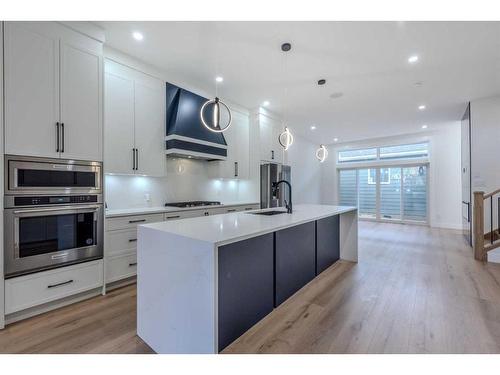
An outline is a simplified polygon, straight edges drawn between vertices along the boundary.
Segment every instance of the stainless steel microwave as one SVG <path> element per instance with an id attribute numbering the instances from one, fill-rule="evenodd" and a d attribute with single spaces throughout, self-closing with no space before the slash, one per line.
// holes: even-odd
<path id="1" fill-rule="evenodd" d="M 68 160 L 58 159 L 29 157 L 10 155 L 6 155 L 5 160 L 5 195 L 62 194 L 102 194 L 102 163 L 98 162 Z"/>

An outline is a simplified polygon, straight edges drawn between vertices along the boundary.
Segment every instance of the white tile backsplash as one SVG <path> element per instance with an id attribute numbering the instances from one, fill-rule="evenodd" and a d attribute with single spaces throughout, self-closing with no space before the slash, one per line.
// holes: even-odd
<path id="1" fill-rule="evenodd" d="M 236 202 L 257 202 L 259 198 L 258 182 L 254 180 L 212 179 L 208 177 L 208 161 L 180 158 L 174 159 L 170 157 L 167 161 L 167 177 L 151 177 L 127 175 L 105 175 L 105 193 L 107 206 L 111 209 L 151 207 L 163 206 L 165 202 L 197 200 L 217 200 L 225 203 Z"/>

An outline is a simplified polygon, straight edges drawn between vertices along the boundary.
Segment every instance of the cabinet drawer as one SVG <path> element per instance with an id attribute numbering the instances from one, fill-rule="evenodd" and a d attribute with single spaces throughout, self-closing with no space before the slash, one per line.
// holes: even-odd
<path id="1" fill-rule="evenodd" d="M 8 314 L 52 301 L 103 286 L 103 264 L 102 260 L 98 260 L 81 264 L 14 278 L 5 281 L 5 313 Z"/>
<path id="2" fill-rule="evenodd" d="M 107 231 L 122 229 L 127 229 L 136 228 L 137 225 L 163 221 L 163 214 L 140 215 L 129 216 L 113 218 L 108 218 L 106 222 L 107 224 Z"/>
<path id="3" fill-rule="evenodd" d="M 129 252 L 132 250 L 136 250 L 137 246 L 137 228 L 132 228 L 134 229 L 130 229 L 111 231 L 106 231 L 105 236 L 106 256 L 111 256 L 118 255 L 125 252 Z"/>
<path id="4" fill-rule="evenodd" d="M 106 270 L 106 282 L 108 283 L 136 275 L 137 271 L 137 256 L 135 250 L 134 252 L 127 254 L 120 255 L 111 257 L 107 259 Z"/>

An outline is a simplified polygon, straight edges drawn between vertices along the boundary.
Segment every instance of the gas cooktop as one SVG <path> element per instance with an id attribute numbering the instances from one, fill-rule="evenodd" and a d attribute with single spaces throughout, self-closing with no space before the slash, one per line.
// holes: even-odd
<path id="1" fill-rule="evenodd" d="M 210 206 L 221 205 L 221 202 L 217 201 L 189 201 L 185 202 L 182 202 L 166 203 L 165 206 L 177 207 L 180 208 L 194 207 L 203 206 Z"/>

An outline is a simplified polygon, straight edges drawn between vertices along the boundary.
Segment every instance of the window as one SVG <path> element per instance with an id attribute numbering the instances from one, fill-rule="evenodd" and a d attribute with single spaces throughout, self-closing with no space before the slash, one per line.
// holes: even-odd
<path id="1" fill-rule="evenodd" d="M 428 156 L 428 143 L 419 143 L 421 144 L 398 145 L 399 146 L 381 147 L 380 150 L 380 159 L 399 159 L 420 158 Z"/>
<path id="2" fill-rule="evenodd" d="M 411 222 L 427 222 L 427 165 L 421 165 L 408 167 L 402 166 L 369 168 L 359 169 L 339 170 L 339 201 L 341 205 L 356 206 L 359 210 L 359 218 Z"/>
<path id="3" fill-rule="evenodd" d="M 338 156 L 338 161 L 342 163 L 343 162 L 357 162 L 362 161 L 377 160 L 377 148 L 368 148 L 370 149 L 349 150 L 339 151 Z"/>
<path id="4" fill-rule="evenodd" d="M 339 204 L 346 206 L 358 206 L 357 185 L 357 172 L 354 168 L 354 170 L 343 170 L 339 171 L 340 181 L 339 185 L 340 199 Z"/>
<path id="5" fill-rule="evenodd" d="M 428 142 L 423 143 L 387 146 L 375 148 L 370 148 L 354 150 L 342 150 L 338 152 L 338 163 L 364 162 L 368 161 L 385 160 L 399 160 L 419 158 L 425 158 L 429 156 Z"/>

